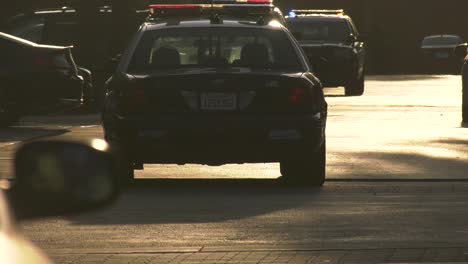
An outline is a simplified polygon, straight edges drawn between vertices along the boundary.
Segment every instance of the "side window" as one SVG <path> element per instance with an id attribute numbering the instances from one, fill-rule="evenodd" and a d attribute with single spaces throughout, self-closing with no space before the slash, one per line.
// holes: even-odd
<path id="1" fill-rule="evenodd" d="M 43 17 L 30 17 L 32 18 L 25 19 L 20 21 L 14 25 L 13 25 L 11 31 L 10 29 L 10 34 L 33 42 L 42 43 L 45 20 Z"/>

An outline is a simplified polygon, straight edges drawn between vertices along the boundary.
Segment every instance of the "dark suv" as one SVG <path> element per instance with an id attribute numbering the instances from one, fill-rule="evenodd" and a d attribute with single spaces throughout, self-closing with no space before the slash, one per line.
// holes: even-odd
<path id="1" fill-rule="evenodd" d="M 119 53 L 121 48 L 114 35 L 113 25 L 112 8 L 107 6 L 97 8 L 97 20 L 93 27 L 96 36 L 93 42 L 93 54 L 86 54 L 80 46 L 78 42 L 82 37 L 83 33 L 78 26 L 78 13 L 76 9 L 71 7 L 53 8 L 45 10 L 37 10 L 31 13 L 19 14 L 9 19 L 2 31 L 21 38 L 40 44 L 69 46 L 74 44 L 77 64 L 85 66 L 90 69 L 92 73 L 94 90 L 88 87 L 85 91 L 85 101 L 91 98 L 101 102 L 104 96 L 103 85 L 105 81 L 112 73 L 114 69 L 115 63 L 112 63 L 112 59 Z M 148 15 L 148 10 L 143 10 L 135 12 L 135 20 L 128 23 L 135 23 L 135 31 Z M 88 76 L 85 72 L 81 73 L 84 77 Z"/>
<path id="2" fill-rule="evenodd" d="M 345 95 L 362 95 L 364 91 L 365 57 L 365 51 L 364 44 L 357 30 L 350 17 L 344 14 L 343 10 L 292 10 L 286 18 L 290 30 L 299 42 L 307 55 L 315 72 L 324 85 L 330 87 L 345 86 Z"/>

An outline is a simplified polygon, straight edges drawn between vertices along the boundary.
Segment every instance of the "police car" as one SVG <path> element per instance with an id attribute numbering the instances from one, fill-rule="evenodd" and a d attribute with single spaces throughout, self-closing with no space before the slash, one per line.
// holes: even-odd
<path id="1" fill-rule="evenodd" d="M 151 6 L 152 17 L 142 25 L 123 55 L 115 73 L 108 81 L 103 120 L 105 138 L 110 144 L 117 145 L 123 150 L 128 161 L 129 172 L 123 182 L 133 179 L 133 169 L 143 169 L 144 164 L 174 163 L 179 164 L 194 163 L 212 165 L 220 165 L 230 163 L 253 163 L 280 162 L 282 178 L 291 182 L 306 182 L 312 185 L 323 185 L 325 178 L 325 129 L 327 117 L 327 106 L 320 81 L 312 74 L 305 55 L 295 39 L 283 25 L 274 19 L 271 0 L 244 0 L 242 4 L 179 4 L 175 5 L 157 4 Z"/>
<path id="2" fill-rule="evenodd" d="M 301 46 L 305 51 L 312 65 L 314 71 L 325 86 L 331 87 L 344 86 L 346 95 L 362 95 L 364 91 L 365 57 L 366 51 L 361 37 L 356 27 L 349 16 L 345 15 L 343 10 L 292 10 L 286 18 L 289 28 L 298 40 Z"/>

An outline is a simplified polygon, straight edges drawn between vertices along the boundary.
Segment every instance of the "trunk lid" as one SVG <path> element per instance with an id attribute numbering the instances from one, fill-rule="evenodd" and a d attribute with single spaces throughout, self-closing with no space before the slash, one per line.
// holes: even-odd
<path id="1" fill-rule="evenodd" d="M 288 99 L 291 95 L 291 89 L 298 88 L 302 89 L 309 94 L 309 84 L 300 77 L 303 73 L 296 73 L 260 72 L 239 70 L 226 72 L 214 71 L 188 71 L 171 74 L 165 74 L 149 76 L 140 75 L 131 80 L 127 88 L 122 94 L 127 104 L 123 107 L 127 113 L 145 113 L 149 114 L 160 113 L 198 113 L 202 114 L 213 113 L 250 113 L 283 112 L 289 110 L 291 106 Z"/>

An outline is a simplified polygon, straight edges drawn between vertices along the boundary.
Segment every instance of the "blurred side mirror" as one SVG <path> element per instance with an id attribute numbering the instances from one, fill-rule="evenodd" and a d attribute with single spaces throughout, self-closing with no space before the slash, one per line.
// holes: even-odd
<path id="1" fill-rule="evenodd" d="M 352 44 L 357 41 L 358 41 L 358 37 L 353 34 L 351 34 L 347 37 L 346 42 L 346 43 L 351 45 Z"/>
<path id="2" fill-rule="evenodd" d="M 117 179 L 118 163 L 106 142 L 98 138 L 85 143 L 80 142 L 49 140 L 31 142 L 21 146 L 16 154 L 15 161 L 16 179 L 13 187 L 9 194 L 10 201 L 14 212 L 19 219 L 71 214 L 93 209 L 109 204 L 117 197 L 119 188 Z"/>
<path id="3" fill-rule="evenodd" d="M 464 58 L 467 55 L 468 43 L 464 43 L 455 47 L 454 50 L 455 55 L 460 58 Z"/>
<path id="4" fill-rule="evenodd" d="M 115 70 L 119 63 L 121 59 L 122 55 L 122 54 L 118 53 L 120 54 L 116 54 L 115 56 L 111 58 L 109 62 L 109 66 L 112 70 L 113 71 Z"/>

